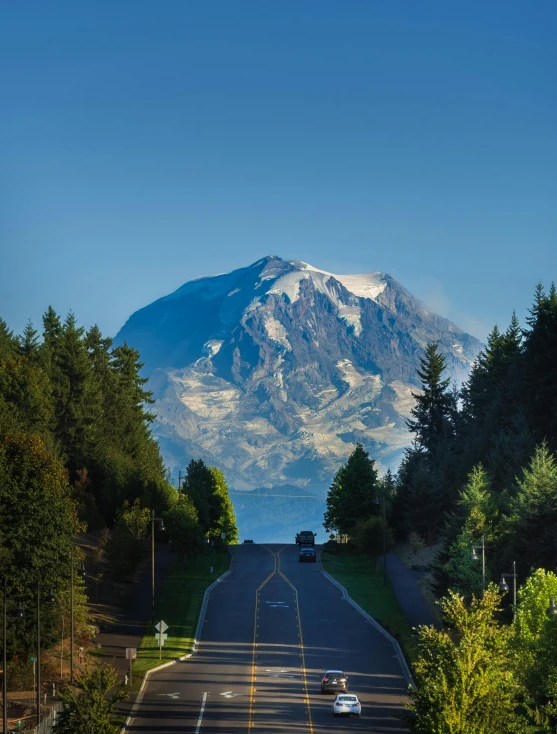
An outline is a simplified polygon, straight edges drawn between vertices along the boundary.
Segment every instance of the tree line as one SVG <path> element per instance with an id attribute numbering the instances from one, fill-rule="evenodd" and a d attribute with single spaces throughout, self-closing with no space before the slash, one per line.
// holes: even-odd
<path id="1" fill-rule="evenodd" d="M 379 553 L 382 526 L 378 498 L 385 497 L 387 530 L 400 540 L 412 537 L 440 546 L 433 572 L 445 619 L 446 629 L 420 628 L 420 654 L 415 670 L 417 682 L 407 720 L 412 730 L 419 732 L 557 732 L 557 617 L 546 615 L 552 596 L 557 596 L 557 293 L 553 284 L 547 293 L 539 284 L 524 329 L 514 314 L 505 332 L 495 326 L 463 386 L 454 386 L 446 373 L 446 359 L 435 342 L 426 346 L 418 374 L 421 384 L 407 425 L 413 438 L 396 475 L 379 478 L 373 462 L 360 445 L 337 474 L 329 491 L 324 526 L 349 533 L 362 550 L 366 546 L 363 528 L 369 525 L 368 552 Z M 515 609 L 504 600 L 496 584 L 516 567 L 519 600 Z M 472 558 L 471 550 L 482 545 L 485 549 L 487 591 L 483 589 L 482 564 Z"/>
<path id="2" fill-rule="evenodd" d="M 130 575 L 145 552 L 152 511 L 164 519 L 168 531 L 163 536 L 180 555 L 192 555 L 201 551 L 208 540 L 218 544 L 224 531 L 227 543 L 238 542 L 238 533 L 224 473 L 195 459 L 188 464 L 184 486 L 175 489 L 151 432 L 153 397 L 141 372 L 140 354 L 127 344 L 117 346 L 95 326 L 85 332 L 71 312 L 63 319 L 50 307 L 44 315 L 41 335 L 29 322 L 21 335 L 14 335 L 0 318 L 0 577 L 6 580 L 8 604 L 12 607 L 18 599 L 27 609 L 33 609 L 38 579 L 45 594 L 51 587 L 59 600 L 41 613 L 43 642 L 46 647 L 56 641 L 69 590 L 70 557 L 77 563 L 82 557 L 74 539 L 83 530 L 104 532 L 113 575 L 123 577 Z M 9 625 L 7 645 L 14 665 L 35 648 L 33 613 L 20 623 Z M 78 579 L 79 600 L 86 601 Z M 77 614 L 84 623 L 86 615 L 83 610 Z"/>

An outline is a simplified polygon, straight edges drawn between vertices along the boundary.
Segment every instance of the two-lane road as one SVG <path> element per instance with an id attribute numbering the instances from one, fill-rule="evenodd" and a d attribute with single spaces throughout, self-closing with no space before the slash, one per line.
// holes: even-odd
<path id="1" fill-rule="evenodd" d="M 297 546 L 243 545 L 231 549 L 234 557 L 232 573 L 212 592 L 198 650 L 192 658 L 161 671 L 150 678 L 139 711 L 127 731 L 134 732 L 156 732 L 160 734 L 230 732 L 251 734 L 304 732 L 323 734 L 346 729 L 389 734 L 407 730 L 389 714 L 400 709 L 406 698 L 407 685 L 391 644 L 342 597 L 338 589 L 321 574 L 318 564 L 299 563 Z M 361 719 L 332 719 L 332 696 L 320 694 L 320 679 L 327 668 L 343 669 L 349 677 L 349 690 L 359 696 L 363 708 Z"/>

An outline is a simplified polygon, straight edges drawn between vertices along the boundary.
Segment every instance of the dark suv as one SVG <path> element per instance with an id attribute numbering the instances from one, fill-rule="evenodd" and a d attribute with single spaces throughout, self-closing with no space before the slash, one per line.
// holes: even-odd
<path id="1" fill-rule="evenodd" d="M 337 692 L 346 693 L 348 689 L 347 681 L 347 677 L 341 670 L 327 670 L 324 675 L 321 682 L 321 693 L 332 693 Z"/>
<path id="2" fill-rule="evenodd" d="M 316 558 L 317 558 L 315 549 L 311 547 L 307 548 L 301 548 L 299 554 L 299 562 L 316 562 Z"/>

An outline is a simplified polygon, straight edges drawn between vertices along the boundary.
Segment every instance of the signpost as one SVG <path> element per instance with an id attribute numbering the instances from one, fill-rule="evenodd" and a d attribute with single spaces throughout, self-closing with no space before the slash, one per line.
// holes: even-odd
<path id="1" fill-rule="evenodd" d="M 167 638 L 166 630 L 168 629 L 168 625 L 162 620 L 154 627 L 157 631 L 155 637 L 159 643 L 159 659 L 162 659 L 162 647 L 164 643 Z"/>
<path id="2" fill-rule="evenodd" d="M 132 682 L 132 666 L 133 658 L 134 660 L 137 656 L 137 649 L 135 648 L 126 648 L 126 659 L 130 660 L 129 666 L 129 670 L 130 686 L 131 688 Z"/>

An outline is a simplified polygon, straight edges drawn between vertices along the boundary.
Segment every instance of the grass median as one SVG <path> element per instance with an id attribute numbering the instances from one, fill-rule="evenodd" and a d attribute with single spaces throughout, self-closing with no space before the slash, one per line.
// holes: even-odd
<path id="1" fill-rule="evenodd" d="M 231 558 L 229 553 L 213 551 L 187 560 L 176 560 L 168 571 L 163 588 L 156 602 L 156 624 L 162 619 L 169 626 L 166 632 L 168 636 L 162 649 L 162 657 L 159 657 L 159 645 L 155 637 L 156 631 L 153 624 L 148 624 L 133 663 L 133 689 L 138 689 L 147 671 L 159 665 L 186 655 L 192 651 L 194 638 L 205 591 L 219 576 L 229 569 Z"/>
<path id="2" fill-rule="evenodd" d="M 394 637 L 398 640 L 408 662 L 412 665 L 417 657 L 417 640 L 410 623 L 402 610 L 389 581 L 385 587 L 383 581 L 383 571 L 377 572 L 368 558 L 362 555 L 356 555 L 340 546 L 338 554 L 332 554 L 324 550 L 321 555 L 321 559 L 324 569 L 345 587 L 351 598 L 378 622 Z"/>

